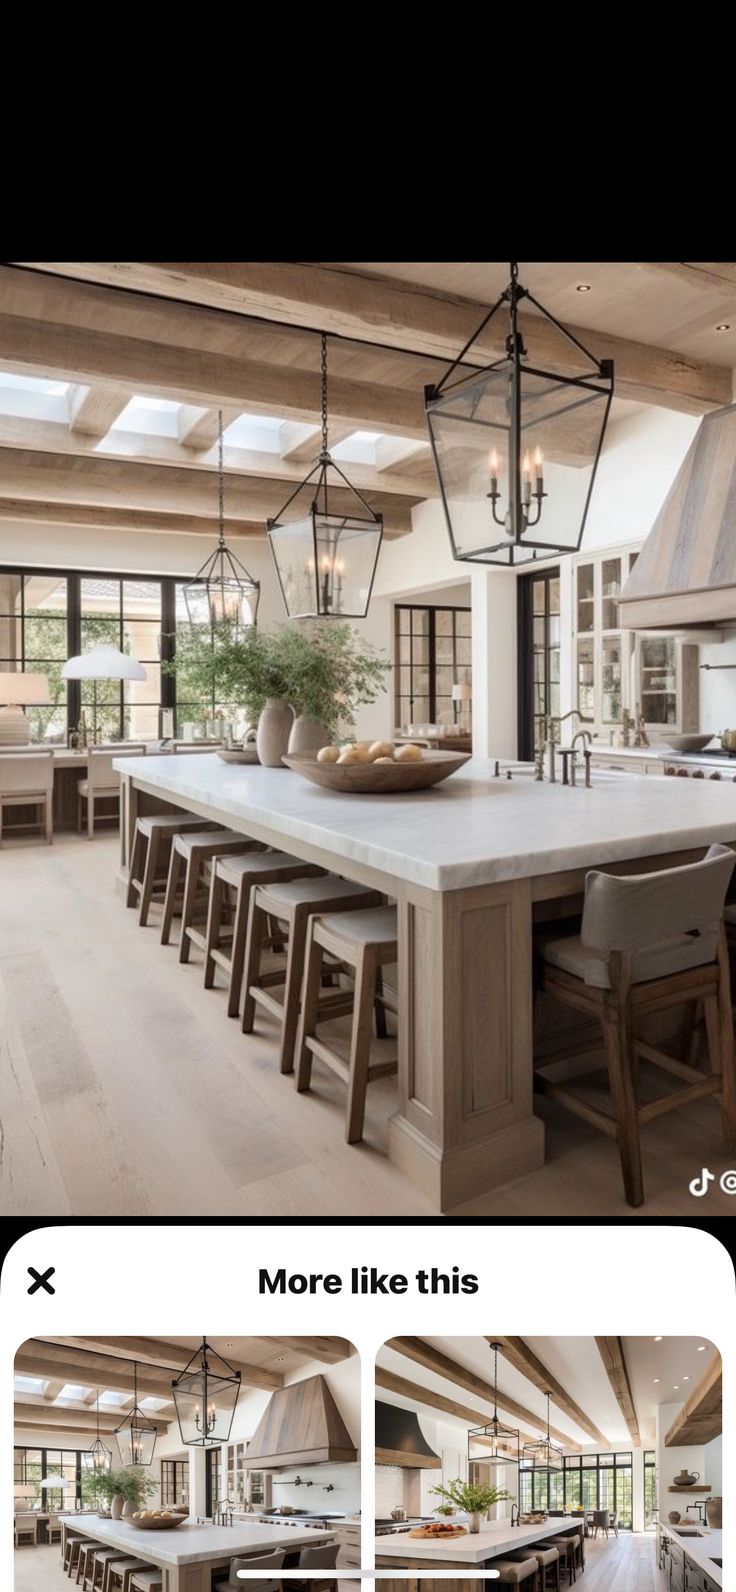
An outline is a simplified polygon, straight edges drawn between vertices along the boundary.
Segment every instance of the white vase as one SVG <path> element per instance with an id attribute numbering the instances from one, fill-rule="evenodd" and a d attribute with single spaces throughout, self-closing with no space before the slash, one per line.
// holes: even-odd
<path id="1" fill-rule="evenodd" d="M 119 1520 L 123 1514 L 124 1504 L 124 1500 L 122 1494 L 114 1494 L 111 1501 L 110 1510 L 110 1515 L 113 1520 Z"/>
<path id="2" fill-rule="evenodd" d="M 133 1516 L 140 1506 L 134 1500 L 126 1500 L 122 1510 L 122 1518 L 129 1518 Z"/>
<path id="3" fill-rule="evenodd" d="M 294 715 L 291 706 L 283 700 L 272 698 L 267 700 L 258 720 L 256 743 L 259 761 L 263 766 L 275 768 L 281 766 L 283 756 L 287 753 Z"/>
<path id="4" fill-rule="evenodd" d="M 480 1513 L 476 1512 L 471 1512 L 469 1515 L 469 1530 L 470 1534 L 477 1534 L 480 1532 L 481 1520 L 482 1518 Z"/>
<path id="5" fill-rule="evenodd" d="M 301 714 L 294 719 L 288 742 L 288 753 L 292 755 L 307 755 L 318 752 L 321 748 L 331 743 L 331 737 L 329 732 L 319 720 L 307 714 Z"/>

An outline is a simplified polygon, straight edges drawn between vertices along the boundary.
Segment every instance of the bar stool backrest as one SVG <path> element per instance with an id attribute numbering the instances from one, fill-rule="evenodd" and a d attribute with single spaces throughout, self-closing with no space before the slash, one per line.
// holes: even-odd
<path id="1" fill-rule="evenodd" d="M 51 793 L 53 789 L 54 773 L 54 760 L 52 751 L 39 751 L 34 753 L 25 753 L 18 755 L 4 755 L 0 760 L 0 795 Z"/>
<path id="2" fill-rule="evenodd" d="M 339 1549 L 339 1542 L 318 1547 L 303 1547 L 300 1552 L 299 1563 L 299 1569 L 335 1568 Z"/>
<path id="3" fill-rule="evenodd" d="M 675 935 L 696 931 L 713 934 L 714 944 L 723 911 L 726 893 L 736 861 L 736 854 L 727 847 L 714 843 L 700 862 L 625 878 L 591 870 L 586 876 L 581 938 L 584 944 L 605 953 L 638 950 L 653 946 Z"/>
<path id="4" fill-rule="evenodd" d="M 145 755 L 145 746 L 141 744 L 126 744 L 114 750 L 90 748 L 88 756 L 88 782 L 90 790 L 113 789 L 119 787 L 120 775 L 113 767 L 113 759 Z"/>
<path id="5" fill-rule="evenodd" d="M 237 1576 L 237 1570 L 242 1569 L 254 1570 L 269 1569 L 277 1570 L 282 1569 L 287 1550 L 277 1550 L 270 1553 L 249 1557 L 236 1557 L 230 1560 L 229 1580 L 226 1584 L 231 1587 L 236 1588 L 238 1592 L 255 1592 L 255 1589 L 266 1584 L 257 1581 L 239 1580 Z"/>

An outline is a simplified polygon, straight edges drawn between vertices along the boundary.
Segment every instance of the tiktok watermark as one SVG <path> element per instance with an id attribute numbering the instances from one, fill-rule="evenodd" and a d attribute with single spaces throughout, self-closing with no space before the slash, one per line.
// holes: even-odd
<path id="1" fill-rule="evenodd" d="M 710 1185 L 716 1181 L 716 1175 L 709 1168 L 703 1167 L 699 1177 L 695 1177 L 689 1184 L 689 1192 L 695 1197 L 699 1198 L 706 1195 Z M 718 1185 L 721 1191 L 728 1195 L 736 1195 L 736 1170 L 731 1169 L 723 1172 L 718 1179 Z"/>

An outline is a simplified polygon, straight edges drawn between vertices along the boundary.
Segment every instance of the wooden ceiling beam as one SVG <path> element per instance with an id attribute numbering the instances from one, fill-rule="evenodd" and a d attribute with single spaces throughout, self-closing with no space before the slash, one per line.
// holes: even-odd
<path id="1" fill-rule="evenodd" d="M 96 455 L 74 457 L 31 450 L 0 448 L 0 495 L 96 507 L 135 509 L 164 513 L 179 512 L 210 521 L 216 512 L 216 484 L 211 473 Z M 265 530 L 265 520 L 282 509 L 284 498 L 283 481 L 229 473 L 225 491 L 228 520 L 261 520 Z M 386 531 L 411 531 L 411 499 L 396 493 L 367 491 L 365 495 L 372 508 L 383 513 Z M 330 496 L 337 510 L 354 511 L 354 499 L 346 488 L 335 488 Z"/>
<path id="2" fill-rule="evenodd" d="M 501 1345 L 500 1352 L 503 1358 L 532 1383 L 543 1394 L 549 1391 L 556 1406 L 595 1441 L 607 1447 L 609 1441 L 548 1368 L 521 1337 L 504 1337 L 499 1334 L 486 1335 L 489 1344 L 496 1342 Z"/>
<path id="3" fill-rule="evenodd" d="M 422 1404 L 450 1415 L 472 1428 L 485 1425 L 488 1415 L 473 1409 L 445 1396 L 405 1378 L 377 1365 L 375 1377 L 377 1387 L 407 1398 L 418 1404 Z M 520 1431 L 520 1440 L 525 1441 L 534 1441 L 536 1435 Z"/>
<path id="4" fill-rule="evenodd" d="M 194 405 L 181 404 L 177 416 L 177 432 L 179 444 L 184 448 L 194 451 L 207 451 L 215 446 L 219 434 L 219 408 L 204 408 Z M 239 416 L 240 410 L 232 407 L 222 408 L 223 430 Z M 155 444 L 156 438 L 151 436 L 149 440 Z"/>
<path id="5" fill-rule="evenodd" d="M 736 262 L 703 262 L 697 263 L 663 262 L 639 262 L 642 269 L 676 278 L 686 283 L 691 287 L 711 293 L 715 292 L 729 300 L 736 298 Z"/>
<path id="6" fill-rule="evenodd" d="M 41 499 L 26 501 L 19 497 L 0 495 L 0 521 L 65 528 L 90 526 L 100 530 L 146 532 L 161 534 L 193 535 L 218 538 L 217 519 L 195 518 L 184 513 L 175 514 L 122 508 L 92 507 L 85 504 L 63 504 Z M 263 541 L 265 537 L 264 520 L 254 517 L 249 520 L 231 521 L 226 518 L 225 531 L 228 541 L 249 540 Z"/>
<path id="7" fill-rule="evenodd" d="M 615 1337 L 596 1337 L 596 1343 L 612 1389 L 617 1401 L 633 1443 L 637 1447 L 641 1446 L 641 1436 L 625 1359 L 622 1338 Z"/>
<path id="8" fill-rule="evenodd" d="M 70 430 L 85 437 L 98 439 L 106 435 L 129 401 L 130 392 L 123 388 L 79 385 L 74 384 L 68 395 L 69 419 Z"/>
<path id="9" fill-rule="evenodd" d="M 284 1347 L 317 1361 L 329 1364 L 337 1364 L 351 1357 L 355 1352 L 352 1344 L 346 1339 L 337 1337 L 319 1336 L 289 1337 L 273 1337 L 269 1335 L 267 1342 Z"/>
<path id="10" fill-rule="evenodd" d="M 56 1386 L 58 1377 L 62 1379 L 57 1391 L 66 1383 L 89 1386 L 93 1402 L 98 1388 L 101 1392 L 108 1390 L 132 1395 L 134 1391 L 134 1381 L 132 1368 L 119 1362 L 120 1369 L 116 1369 L 115 1363 L 89 1357 L 79 1362 L 70 1354 L 67 1361 L 53 1361 L 18 1353 L 15 1362 L 15 1369 L 18 1374 L 42 1376 L 51 1374 L 53 1379 L 51 1385 Z M 138 1375 L 138 1395 L 171 1399 L 171 1382 L 175 1373 L 166 1371 L 156 1372 L 151 1367 L 151 1375 L 146 1375 L 142 1366 Z"/>
<path id="11" fill-rule="evenodd" d="M 112 1358 L 120 1358 L 130 1364 L 134 1361 L 140 1366 L 153 1365 L 155 1369 L 166 1368 L 176 1372 L 184 1369 L 196 1351 L 164 1340 L 141 1337 L 127 1337 L 77 1338 L 52 1336 L 43 1341 L 51 1344 L 81 1350 L 93 1350 Z M 242 1381 L 248 1386 L 271 1390 L 282 1387 L 284 1382 L 283 1375 L 264 1367 L 242 1362 L 231 1362 L 235 1370 L 240 1370 Z"/>
<path id="12" fill-rule="evenodd" d="M 378 343 L 445 359 L 454 359 L 489 307 L 401 282 L 335 266 L 298 262 L 72 262 L 17 262 L 35 269 L 93 283 L 119 287 L 305 328 L 331 331 L 352 339 Z M 616 390 L 619 396 L 698 414 L 731 401 L 730 371 L 665 350 L 573 325 L 568 329 L 599 358 L 613 358 L 616 368 Z M 520 317 L 520 327 L 538 362 L 561 373 L 570 368 L 571 350 L 549 322 L 531 315 Z M 505 318 L 497 317 L 474 346 L 474 356 L 481 362 L 503 355 L 507 328 Z"/>
<path id="13" fill-rule="evenodd" d="M 722 1364 L 720 1354 L 716 1353 L 711 1360 L 665 1435 L 665 1447 L 671 1447 L 707 1444 L 722 1433 Z"/>
<path id="14" fill-rule="evenodd" d="M 493 1405 L 494 1391 L 492 1384 L 468 1370 L 459 1363 L 418 1337 L 400 1337 L 388 1340 L 386 1347 L 394 1350 L 442 1377 L 471 1392 Z M 546 1429 L 546 1418 L 535 1414 L 498 1388 L 498 1404 L 507 1413 L 539 1430 Z M 550 1433 L 567 1448 L 578 1451 L 580 1442 L 555 1427 L 550 1426 Z"/>
<path id="15" fill-rule="evenodd" d="M 96 1412 L 79 1406 L 61 1407 L 51 1407 L 20 1401 L 14 1404 L 14 1418 L 16 1425 L 32 1425 L 44 1427 L 71 1427 L 77 1430 L 94 1433 L 97 1425 Z M 106 1432 L 114 1431 L 124 1418 L 125 1410 L 111 1413 L 100 1411 L 100 1430 Z M 144 1411 L 158 1433 L 165 1433 L 173 1417 L 163 1417 Z"/>

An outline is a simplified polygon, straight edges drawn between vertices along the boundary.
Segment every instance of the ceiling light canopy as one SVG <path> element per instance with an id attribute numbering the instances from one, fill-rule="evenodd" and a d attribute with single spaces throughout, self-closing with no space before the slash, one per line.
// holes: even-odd
<path id="1" fill-rule="evenodd" d="M 202 1343 L 178 1378 L 172 1382 L 172 1390 L 182 1441 L 188 1445 L 205 1446 L 218 1445 L 228 1440 L 241 1386 L 241 1374 L 212 1349 L 204 1337 Z"/>
<path id="2" fill-rule="evenodd" d="M 134 1361 L 134 1401 L 132 1410 L 127 1414 L 115 1431 L 123 1465 L 146 1466 L 151 1464 L 156 1440 L 156 1429 L 139 1407 L 137 1396 L 137 1365 Z"/>
<path id="3" fill-rule="evenodd" d="M 523 1444 L 522 1455 L 522 1463 L 532 1466 L 536 1469 L 545 1469 L 549 1471 L 561 1469 L 563 1464 L 563 1449 L 552 1442 L 550 1435 L 550 1425 L 549 1410 L 551 1394 L 548 1390 L 545 1395 L 547 1402 L 546 1435 Z"/>
<path id="4" fill-rule="evenodd" d="M 472 563 L 512 566 L 545 556 L 576 552 L 580 547 L 613 393 L 613 363 L 598 360 L 519 283 L 517 263 L 512 262 L 509 284 L 436 386 L 425 388 L 425 410 L 446 520 L 455 559 Z M 466 354 L 503 306 L 510 320 L 505 355 L 484 368 L 461 373 Z M 528 354 L 518 322 L 518 304 L 525 298 L 540 314 L 529 319 L 529 343 L 539 340 L 539 349 Z"/>
<path id="5" fill-rule="evenodd" d="M 290 495 L 278 515 L 267 522 L 268 536 L 288 616 L 299 618 L 361 618 L 367 615 L 383 532 L 383 516 L 374 512 L 334 461 L 328 448 L 327 337 L 321 334 L 321 451 L 311 471 Z M 355 503 L 355 510 L 345 504 L 346 492 Z"/>
<path id="6" fill-rule="evenodd" d="M 218 413 L 218 545 L 197 573 L 183 588 L 183 596 L 190 625 L 195 629 L 226 623 L 236 632 L 256 624 L 261 584 L 251 576 L 243 564 L 226 544 L 224 522 L 223 416 L 221 409 Z"/>
<path id="7" fill-rule="evenodd" d="M 97 1417 L 96 1428 L 96 1438 L 89 1450 L 82 1454 L 82 1465 L 88 1474 L 100 1475 L 111 1468 L 112 1460 L 112 1451 L 103 1444 L 100 1437 L 99 1416 L 99 1390 L 96 1390 L 96 1413 Z"/>
<path id="8" fill-rule="evenodd" d="M 494 1405 L 493 1416 L 486 1424 L 468 1431 L 468 1462 L 475 1460 L 494 1465 L 511 1463 L 519 1466 L 519 1454 L 520 1434 L 519 1429 L 508 1427 L 499 1420 L 497 1408 L 497 1369 L 498 1353 L 502 1346 L 499 1342 L 491 1342 L 490 1347 L 494 1355 Z"/>

